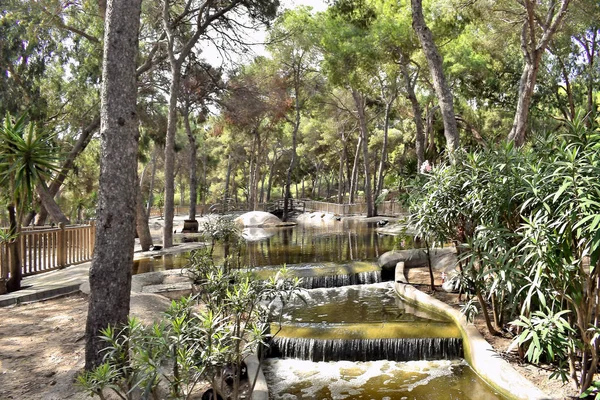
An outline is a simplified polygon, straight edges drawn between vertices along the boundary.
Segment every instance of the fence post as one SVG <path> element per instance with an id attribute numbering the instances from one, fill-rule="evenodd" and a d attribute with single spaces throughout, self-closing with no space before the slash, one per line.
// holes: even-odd
<path id="1" fill-rule="evenodd" d="M 95 220 L 91 220 L 90 223 L 90 230 L 88 250 L 89 252 L 88 258 L 91 259 L 93 256 L 95 245 L 95 235 L 96 231 Z"/>
<path id="2" fill-rule="evenodd" d="M 57 267 L 66 267 L 66 259 L 67 251 L 66 247 L 67 243 L 66 244 L 65 226 L 61 221 L 58 225 L 57 238 Z"/>

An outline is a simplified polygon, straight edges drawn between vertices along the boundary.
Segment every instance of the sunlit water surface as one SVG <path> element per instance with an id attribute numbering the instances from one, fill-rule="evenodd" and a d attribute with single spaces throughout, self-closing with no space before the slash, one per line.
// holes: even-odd
<path id="1" fill-rule="evenodd" d="M 476 376 L 464 361 L 425 361 L 391 362 L 386 360 L 366 362 L 314 362 L 291 359 L 268 359 L 265 363 L 265 370 L 271 399 L 322 399 L 351 400 L 355 399 L 410 400 L 498 400 L 504 399 L 496 394 Z"/>

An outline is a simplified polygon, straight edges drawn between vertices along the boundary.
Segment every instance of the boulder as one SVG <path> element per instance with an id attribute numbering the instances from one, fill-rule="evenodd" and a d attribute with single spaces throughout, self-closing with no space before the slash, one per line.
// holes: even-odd
<path id="1" fill-rule="evenodd" d="M 379 258 L 378 263 L 382 270 L 394 270 L 399 261 L 404 263 L 405 268 L 427 267 L 427 257 L 425 249 L 409 249 L 407 250 L 395 250 L 384 253 Z M 434 270 L 443 271 L 453 270 L 457 262 L 456 253 L 454 248 L 438 248 L 430 250 L 432 267 Z"/>
<path id="2" fill-rule="evenodd" d="M 259 228 L 254 227 L 252 228 L 244 228 L 242 231 L 242 236 L 245 240 L 250 241 L 258 241 L 267 239 L 275 235 L 275 231 L 271 229 Z"/>
<path id="3" fill-rule="evenodd" d="M 252 211 L 244 214 L 235 219 L 235 223 L 244 227 L 266 227 L 273 226 L 271 227 L 279 226 L 283 223 L 279 218 L 272 214 L 267 212 L 257 211 Z"/>

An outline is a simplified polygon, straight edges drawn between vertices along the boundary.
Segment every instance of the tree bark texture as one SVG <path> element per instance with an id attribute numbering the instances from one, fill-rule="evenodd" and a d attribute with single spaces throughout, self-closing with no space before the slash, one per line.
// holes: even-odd
<path id="1" fill-rule="evenodd" d="M 423 14 L 422 5 L 422 0 L 411 0 L 413 24 L 413 28 L 417 34 L 426 58 L 432 77 L 434 87 L 442 115 L 447 148 L 448 153 L 452 154 L 459 146 L 459 135 L 454 113 L 453 98 L 443 70 L 443 59 L 435 44 L 432 33 L 426 24 Z"/>
<path id="2" fill-rule="evenodd" d="M 177 127 L 177 100 L 181 75 L 181 68 L 179 63 L 175 62 L 171 67 L 172 79 L 169 94 L 169 106 L 167 128 L 167 133 L 165 143 L 165 160 L 164 173 L 165 179 L 164 208 L 163 248 L 167 248 L 172 247 L 173 243 L 174 196 L 175 190 L 175 139 Z"/>
<path id="3" fill-rule="evenodd" d="M 415 91 L 415 84 L 410 75 L 407 64 L 407 61 L 405 57 L 401 56 L 400 63 L 400 67 L 405 84 L 406 96 L 411 103 L 413 114 L 413 118 L 416 128 L 415 147 L 417 159 L 417 171 L 418 173 L 425 159 L 424 157 L 425 149 L 425 137 L 423 121 L 422 110 L 417 98 Z"/>
<path id="4" fill-rule="evenodd" d="M 16 239 L 11 239 L 8 244 L 9 259 L 11 260 L 10 268 L 10 277 L 6 284 L 8 292 L 18 291 L 21 287 L 22 274 L 21 263 L 21 259 L 19 249 L 19 241 Z M 16 209 L 13 203 L 7 206 L 9 217 L 9 224 L 10 222 L 9 233 L 11 236 L 19 234 L 19 225 L 17 221 Z"/>
<path id="5" fill-rule="evenodd" d="M 141 248 L 144 251 L 148 251 L 153 244 L 153 242 L 148 223 L 148 218 L 144 204 L 141 184 L 137 186 L 138 189 L 136 195 L 136 230 L 138 235 Z"/>
<path id="6" fill-rule="evenodd" d="M 141 0 L 109 0 L 106 15 L 101 100 L 101 159 L 97 213 L 95 249 L 89 276 L 91 293 L 90 293 L 86 332 L 85 369 L 90 370 L 102 363 L 101 350 L 107 345 L 99 337 L 100 330 L 109 326 L 119 326 L 127 323 L 130 303 L 131 275 L 133 263 L 136 193 L 138 189 L 137 172 L 138 122 L 136 106 L 137 89 L 136 76 L 136 58 L 138 50 L 138 33 L 140 21 Z"/>
<path id="7" fill-rule="evenodd" d="M 146 218 L 149 219 L 153 203 L 154 195 L 154 186 L 156 173 L 157 153 L 158 151 L 156 145 L 155 146 L 152 158 L 152 171 L 150 183 L 148 193 L 148 200 L 146 206 Z"/>
<path id="8" fill-rule="evenodd" d="M 375 211 L 373 197 L 373 192 L 371 184 L 371 179 L 369 171 L 369 166 L 370 162 L 368 148 L 368 131 L 365 110 L 365 102 L 364 97 L 360 93 L 353 89 L 352 93 L 355 103 L 359 120 L 360 132 L 362 140 L 363 166 L 364 164 L 365 184 L 364 191 L 367 210 L 367 217 L 372 217 L 376 215 Z"/>
<path id="9" fill-rule="evenodd" d="M 550 41 L 562 22 L 567 10 L 570 0 L 562 0 L 559 8 L 555 7 L 551 7 L 546 15 L 544 23 L 540 24 L 535 11 L 537 4 L 534 0 L 523 0 L 522 4 L 525 9 L 525 16 L 521 32 L 521 47 L 524 57 L 524 67 L 519 84 L 517 105 L 513 124 L 507 140 L 514 141 L 517 146 L 521 146 L 524 143 L 527 130 L 529 111 L 539 69 L 543 54 L 548 46 Z M 537 38 L 537 33 L 540 29 L 542 33 L 541 37 Z"/>
<path id="10" fill-rule="evenodd" d="M 187 109 L 184 113 L 184 124 L 190 147 L 189 150 L 190 176 L 190 193 L 189 200 L 190 202 L 189 207 L 188 220 L 196 220 L 197 188 L 198 184 L 197 173 L 197 141 L 191 129 L 189 118 L 189 112 Z"/>
<path id="11" fill-rule="evenodd" d="M 70 222 L 68 218 L 64 214 L 54 199 L 54 195 L 50 192 L 46 186 L 45 182 L 41 181 L 36 186 L 36 191 L 44 208 L 56 224 L 61 223 L 68 225 Z"/>
<path id="12" fill-rule="evenodd" d="M 295 116 L 292 134 L 292 151 L 290 163 L 286 173 L 286 178 L 284 202 L 284 207 L 282 219 L 285 223 L 288 219 L 288 210 L 289 200 L 291 196 L 291 180 L 293 171 L 295 167 L 297 155 L 297 134 L 299 129 L 301 118 L 300 110 L 301 106 L 299 97 L 300 93 L 300 86 L 299 67 L 295 72 L 295 85 L 294 89 L 295 99 Z"/>
<path id="13" fill-rule="evenodd" d="M 345 192 L 344 175 L 343 171 L 346 160 L 346 142 L 343 128 L 340 131 L 340 139 L 342 146 L 342 152 L 341 154 L 338 175 L 338 204 L 343 204 L 344 194 Z"/>
<path id="14" fill-rule="evenodd" d="M 362 135 L 359 134 L 355 155 L 351 173 L 349 193 L 349 204 L 353 204 L 355 200 L 355 197 L 358 178 L 358 163 L 362 141 Z"/>
<path id="15" fill-rule="evenodd" d="M 389 121 L 389 117 L 391 108 L 394 98 L 392 102 L 386 103 L 384 114 L 384 127 L 383 131 L 384 135 L 381 155 L 377 175 L 375 197 L 377 197 L 381 194 L 383 190 L 384 170 L 386 168 L 388 155 L 388 141 Z"/>

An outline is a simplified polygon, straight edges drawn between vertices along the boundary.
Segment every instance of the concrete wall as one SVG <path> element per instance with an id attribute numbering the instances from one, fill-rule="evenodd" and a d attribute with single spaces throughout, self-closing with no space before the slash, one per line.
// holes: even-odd
<path id="1" fill-rule="evenodd" d="M 431 311 L 451 318 L 458 326 L 463 340 L 464 355 L 465 359 L 479 376 L 502 395 L 510 399 L 521 400 L 533 399 L 532 400 L 552 399 L 516 371 L 509 363 L 502 359 L 482 336 L 473 324 L 469 324 L 462 314 L 448 305 L 418 290 L 412 286 L 403 283 L 395 282 L 395 290 L 402 299 L 410 304 L 416 305 Z"/>

